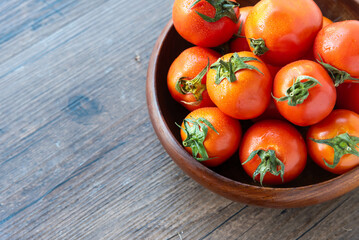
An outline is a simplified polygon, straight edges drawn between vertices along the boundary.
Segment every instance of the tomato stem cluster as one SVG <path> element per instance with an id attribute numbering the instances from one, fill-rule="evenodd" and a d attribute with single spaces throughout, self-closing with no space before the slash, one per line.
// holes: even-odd
<path id="1" fill-rule="evenodd" d="M 210 122 L 206 119 L 201 117 L 201 118 L 194 119 L 194 118 L 184 120 L 184 128 L 180 126 L 177 124 L 185 133 L 187 136 L 185 140 L 182 143 L 184 147 L 190 147 L 192 151 L 192 155 L 196 160 L 201 161 L 205 161 L 210 159 L 206 150 L 203 143 L 207 135 L 209 129 L 207 128 L 209 127 L 218 134 L 219 134 Z M 197 156 L 200 155 L 200 157 Z"/>
<path id="2" fill-rule="evenodd" d="M 210 68 L 216 70 L 216 75 L 215 84 L 220 84 L 222 80 L 226 78 L 229 82 L 233 82 L 237 80 L 235 73 L 240 70 L 244 69 L 255 70 L 264 75 L 258 68 L 252 65 L 247 64 L 244 62 L 252 61 L 256 61 L 260 62 L 257 58 L 251 57 L 239 57 L 238 53 L 234 53 L 230 58 L 228 61 L 225 61 L 220 58 L 216 62 L 212 64 Z"/>
<path id="3" fill-rule="evenodd" d="M 202 99 L 202 94 L 205 89 L 206 89 L 206 85 L 202 84 L 202 80 L 206 73 L 207 73 L 209 66 L 209 60 L 208 58 L 208 63 L 206 67 L 194 78 L 192 80 L 188 80 L 188 77 L 182 77 L 178 79 L 176 83 L 175 88 L 179 93 L 184 94 L 192 93 L 194 96 L 196 100 L 195 105 L 196 103 L 198 104 Z"/>
<path id="4" fill-rule="evenodd" d="M 250 40 L 250 45 L 253 49 L 253 53 L 258 56 L 260 56 L 264 54 L 269 50 L 266 45 L 264 39 L 260 38 L 259 39 L 249 38 Z"/>
<path id="5" fill-rule="evenodd" d="M 330 168 L 335 168 L 339 162 L 342 156 L 346 155 L 347 154 L 352 154 L 359 157 L 359 152 L 355 148 L 359 148 L 358 143 L 359 145 L 359 137 L 349 135 L 348 133 L 344 133 L 330 139 L 315 139 L 311 138 L 309 139 L 317 143 L 320 143 L 328 145 L 334 149 L 334 157 L 333 164 L 329 164 L 325 159 L 323 159 L 324 163 Z"/>
<path id="6" fill-rule="evenodd" d="M 304 100 L 308 98 L 309 94 L 309 89 L 313 87 L 318 84 L 321 85 L 321 83 L 316 79 L 312 77 L 304 75 L 302 75 L 297 77 L 297 78 L 293 80 L 293 85 L 287 89 L 287 90 L 284 97 L 278 98 L 273 96 L 273 97 L 277 102 L 288 101 L 288 105 L 291 106 L 295 106 L 304 102 Z M 307 79 L 306 80 L 308 81 L 302 82 L 300 81 Z"/>
<path id="7" fill-rule="evenodd" d="M 197 11 L 196 12 L 201 18 L 208 22 L 215 22 L 219 20 L 224 17 L 227 17 L 231 19 L 234 23 L 238 23 L 238 19 L 234 10 L 235 7 L 239 7 L 240 6 L 237 2 L 233 2 L 228 0 L 205 0 L 214 7 L 216 11 L 215 16 L 212 18 Z M 197 0 L 189 7 L 192 8 L 202 0 Z"/>
<path id="8" fill-rule="evenodd" d="M 328 72 L 330 75 L 334 83 L 335 87 L 337 87 L 345 81 L 348 80 L 353 80 L 358 82 L 359 84 L 359 79 L 357 78 L 352 77 L 348 72 L 340 70 L 329 64 L 323 62 L 323 61 L 320 55 L 318 54 L 320 60 L 317 60 Z"/>
<path id="9" fill-rule="evenodd" d="M 261 160 L 261 163 L 260 163 L 255 171 L 252 176 L 254 181 L 257 175 L 260 174 L 260 184 L 262 185 L 265 174 L 268 172 L 276 176 L 280 175 L 283 183 L 284 179 L 283 178 L 285 167 L 282 161 L 277 158 L 274 150 L 267 150 L 267 151 L 260 149 L 261 150 L 256 150 L 251 153 L 245 162 L 241 163 L 243 165 L 250 161 L 257 155 L 258 155 Z M 279 170 L 277 169 L 280 168 Z"/>

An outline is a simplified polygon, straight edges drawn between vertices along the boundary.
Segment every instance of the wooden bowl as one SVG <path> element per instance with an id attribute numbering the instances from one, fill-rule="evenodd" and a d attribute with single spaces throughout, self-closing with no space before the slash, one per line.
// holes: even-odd
<path id="1" fill-rule="evenodd" d="M 185 49 L 192 45 L 181 38 L 173 27 L 172 21 L 169 21 L 156 42 L 150 59 L 147 76 L 146 90 L 148 109 L 154 129 L 160 141 L 167 152 L 178 166 L 193 179 L 208 189 L 229 199 L 248 204 L 266 207 L 285 208 L 306 206 L 320 203 L 340 196 L 354 189 L 359 186 L 359 167 L 339 176 L 327 172 L 318 167 L 309 159 L 306 167 L 302 174 L 295 180 L 287 184 L 276 187 L 263 187 L 255 183 L 244 171 L 240 165 L 237 153 L 223 165 L 215 168 L 207 168 L 185 151 L 181 144 L 180 131 L 175 122 L 180 123 L 189 112 L 172 99 L 167 88 L 167 72 L 174 59 Z M 348 19 L 359 19 L 359 0 L 340 1 L 330 0 L 318 0 L 317 3 L 322 10 L 324 16 L 336 21 Z M 241 6 L 253 5 L 258 1 L 244 1 Z M 244 121 L 241 126 L 247 127 L 248 122 Z"/>

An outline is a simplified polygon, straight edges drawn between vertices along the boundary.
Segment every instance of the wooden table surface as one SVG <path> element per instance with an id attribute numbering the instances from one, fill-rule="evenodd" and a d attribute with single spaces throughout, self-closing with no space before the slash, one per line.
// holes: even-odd
<path id="1" fill-rule="evenodd" d="M 1 0 L 0 5 L 0 83 L 1 87 L 0 106 L 0 239 L 267 239 L 359 239 L 359 189 L 326 203 L 301 209 L 266 209 L 233 202 L 208 191 L 184 174 L 172 161 L 162 147 L 153 130 L 146 107 L 145 88 L 146 73 L 149 57 L 157 37 L 171 16 L 172 1 L 76 0 Z"/>

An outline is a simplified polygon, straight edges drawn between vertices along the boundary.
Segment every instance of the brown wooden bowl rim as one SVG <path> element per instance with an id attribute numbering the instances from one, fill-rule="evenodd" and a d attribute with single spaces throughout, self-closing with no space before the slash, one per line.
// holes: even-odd
<path id="1" fill-rule="evenodd" d="M 163 43 L 167 36 L 167 34 L 173 26 L 172 18 L 164 28 L 156 42 L 151 55 L 147 72 L 146 89 L 146 96 L 149 113 L 153 127 L 161 143 L 167 152 L 172 152 L 173 157 L 169 154 L 177 165 L 192 178 L 209 189 L 223 196 L 232 200 L 255 205 L 269 207 L 297 207 L 306 206 L 323 202 L 340 196 L 354 189 L 359 186 L 359 167 L 353 169 L 345 174 L 339 175 L 329 180 L 314 184 L 297 187 L 291 187 L 279 188 L 263 186 L 256 186 L 232 180 L 217 173 L 206 167 L 199 162 L 193 159 L 191 155 L 182 147 L 171 133 L 170 129 L 164 119 L 157 96 L 156 83 L 155 79 L 157 68 L 157 57 L 161 51 Z M 330 194 L 322 195 L 320 191 L 325 187 L 330 188 Z M 220 185 L 224 185 L 227 190 L 223 191 L 215 188 L 216 182 Z M 292 200 L 285 199 L 281 200 L 281 196 L 288 196 L 288 192 L 293 195 Z M 260 199 L 255 195 L 249 193 L 260 193 L 264 197 Z M 310 189 L 311 194 L 307 195 Z M 204 185 L 204 180 L 208 183 Z M 174 148 L 174 152 L 170 150 Z M 160 121 L 155 120 L 160 119 Z"/>

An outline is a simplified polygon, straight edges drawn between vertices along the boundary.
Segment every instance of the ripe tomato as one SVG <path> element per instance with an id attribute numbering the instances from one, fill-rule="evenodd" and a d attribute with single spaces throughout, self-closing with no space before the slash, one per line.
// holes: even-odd
<path id="1" fill-rule="evenodd" d="M 181 126 L 181 132 L 180 132 L 184 147 L 196 159 L 202 162 L 205 166 L 212 167 L 220 165 L 235 153 L 238 149 L 241 137 L 241 127 L 239 121 L 228 116 L 223 113 L 216 107 L 209 107 L 207 108 L 201 108 L 194 111 L 187 115 Z"/>
<path id="2" fill-rule="evenodd" d="M 330 72 L 332 78 L 337 86 L 345 81 L 359 81 L 359 20 L 349 20 L 347 21 L 337 22 L 329 25 L 321 30 L 318 34 L 315 40 L 313 49 L 315 58 Z"/>
<path id="3" fill-rule="evenodd" d="M 266 120 L 253 124 L 247 131 L 243 137 L 239 153 L 240 161 L 244 169 L 249 176 L 252 176 L 255 181 L 271 185 L 285 183 L 295 179 L 303 170 L 306 164 L 307 154 L 305 142 L 300 134 L 293 126 L 286 122 L 277 120 Z"/>
<path id="4" fill-rule="evenodd" d="M 252 119 L 253 122 L 256 122 L 264 120 L 269 119 L 286 120 L 285 119 L 280 113 L 278 110 L 274 101 L 276 100 L 272 99 L 271 99 L 269 104 L 264 113 L 259 116 L 259 117 Z"/>
<path id="5" fill-rule="evenodd" d="M 313 0 L 262 0 L 255 5 L 247 18 L 245 25 L 245 34 L 253 52 L 260 57 L 267 63 L 274 65 L 284 65 L 296 60 L 305 55 L 312 45 L 316 35 L 321 28 L 323 19 L 322 14 L 319 8 Z"/>
<path id="6" fill-rule="evenodd" d="M 310 127 L 307 134 L 307 144 L 309 153 L 314 162 L 324 169 L 336 174 L 341 174 L 350 170 L 359 165 L 359 115 L 351 111 L 342 109 L 336 109 L 329 116 L 319 123 Z"/>
<path id="7" fill-rule="evenodd" d="M 313 47 L 312 45 L 308 52 L 300 59 L 305 60 L 307 60 L 316 61 L 316 57 L 315 59 L 313 51 Z M 322 28 L 323 28 L 332 23 L 334 23 L 331 20 L 323 16 L 323 23 Z"/>
<path id="8" fill-rule="evenodd" d="M 211 68 L 207 74 L 207 82 L 206 84 L 209 96 L 219 109 L 229 116 L 239 119 L 249 119 L 257 117 L 263 113 L 269 104 L 272 85 L 272 79 L 268 69 L 263 62 L 251 52 L 228 53 L 222 57 L 215 63 L 211 65 Z"/>
<path id="9" fill-rule="evenodd" d="M 316 123 L 320 121 L 330 114 L 335 105 L 336 99 L 336 90 L 332 81 L 329 75 L 321 65 L 315 62 L 307 60 L 300 60 L 289 64 L 282 68 L 277 74 L 274 80 L 273 89 L 273 95 L 276 100 L 275 103 L 281 115 L 294 124 L 301 126 L 308 126 Z"/>
<path id="10" fill-rule="evenodd" d="M 344 83 L 337 87 L 337 100 L 336 107 L 341 109 L 345 109 L 353 111 L 359 114 L 359 84 L 357 83 Z"/>
<path id="11" fill-rule="evenodd" d="M 238 4 L 233 0 L 175 0 L 172 13 L 173 22 L 176 30 L 181 36 L 192 44 L 204 47 L 215 47 L 228 41 L 238 30 L 237 21 L 238 23 L 239 11 Z"/>
<path id="12" fill-rule="evenodd" d="M 250 6 L 247 6 L 249 7 L 244 7 L 240 8 L 240 17 L 238 23 L 239 28 L 237 36 L 235 36 L 235 39 L 230 42 L 230 52 L 250 51 L 250 49 L 247 40 L 245 36 L 245 22 L 247 17 L 249 13 L 252 9 L 254 7 Z"/>
<path id="13" fill-rule="evenodd" d="M 220 56 L 220 54 L 210 49 L 195 46 L 184 50 L 173 62 L 168 72 L 167 81 L 168 88 L 172 97 L 183 106 L 190 111 L 192 111 L 198 108 L 205 107 L 215 106 L 209 97 L 206 88 L 206 74 L 210 64 L 214 63 Z"/>
<path id="14" fill-rule="evenodd" d="M 332 21 L 328 18 L 323 16 L 323 23 L 322 28 L 323 28 L 332 23 L 334 22 Z"/>

